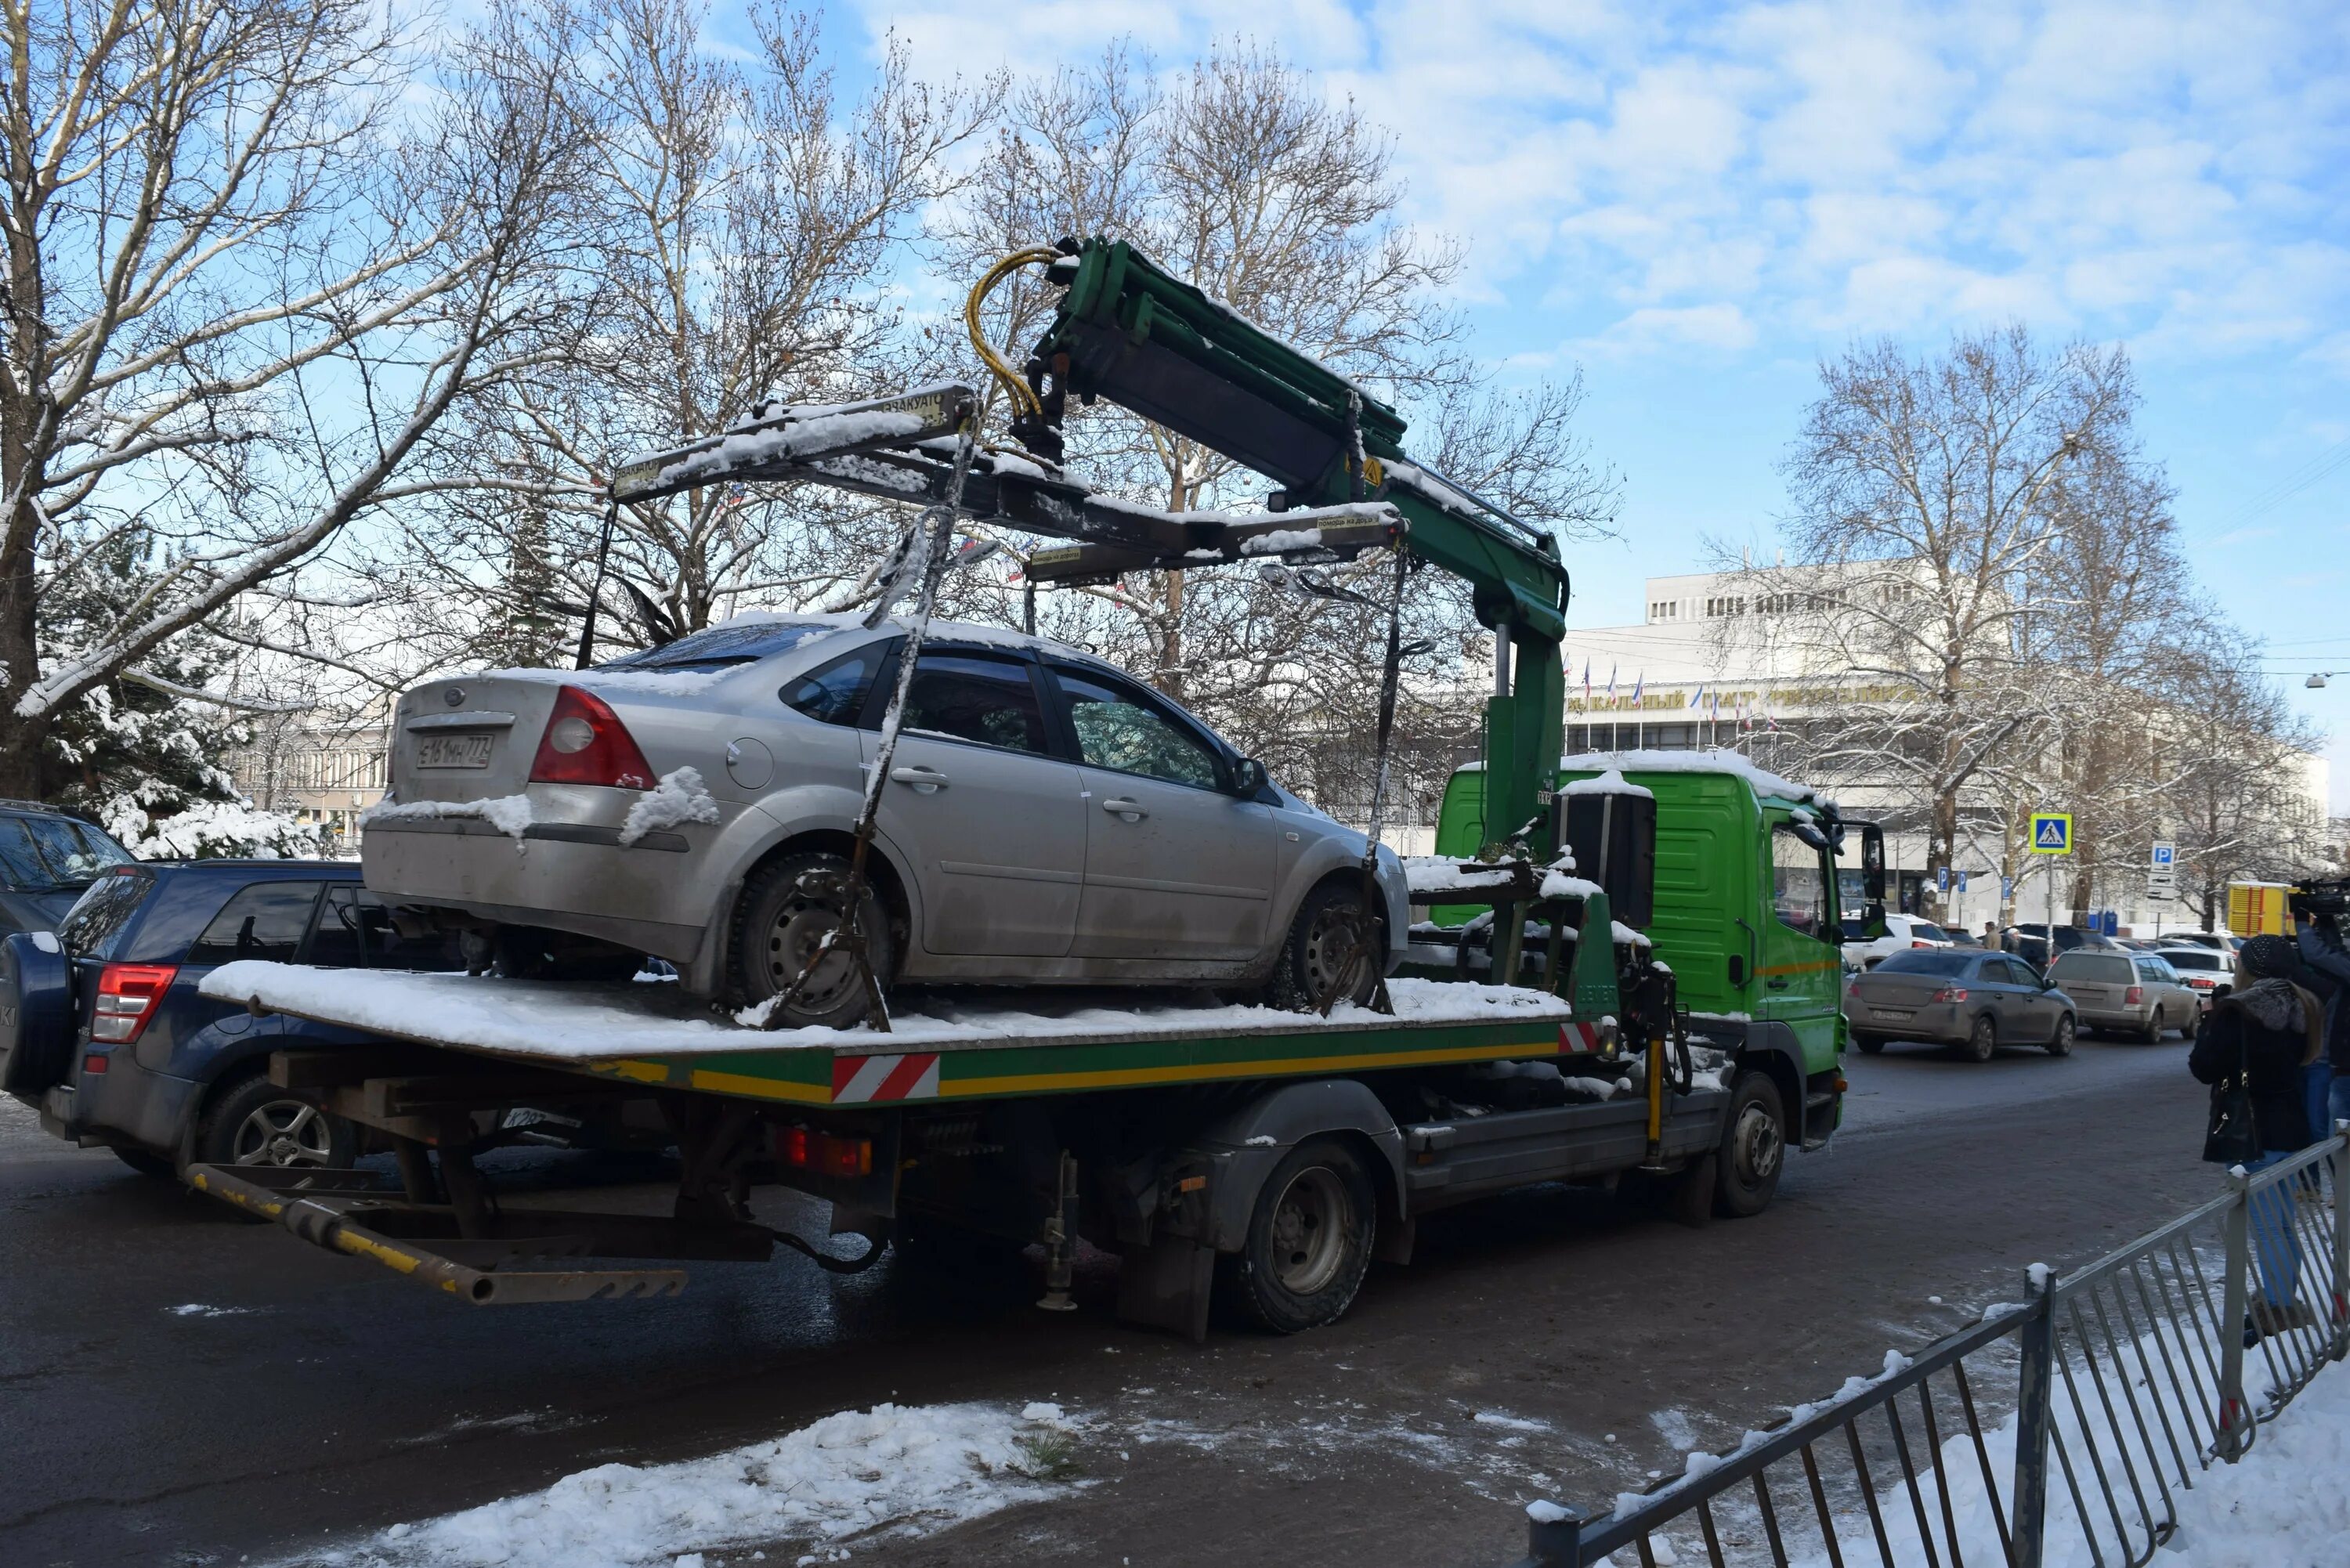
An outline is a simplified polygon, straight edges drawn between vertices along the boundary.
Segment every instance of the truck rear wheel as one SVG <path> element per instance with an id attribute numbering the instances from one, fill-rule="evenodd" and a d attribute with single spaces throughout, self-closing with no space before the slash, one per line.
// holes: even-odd
<path id="1" fill-rule="evenodd" d="M 1369 1264 L 1376 1222 L 1376 1200 L 1368 1176 L 1353 1152 L 1338 1139 L 1319 1138 L 1300 1145 L 1280 1162 L 1260 1190 L 1235 1272 L 1239 1295 L 1257 1322 L 1276 1333 L 1290 1334 L 1326 1324 L 1340 1317 L 1357 1294 Z"/>
<path id="2" fill-rule="evenodd" d="M 1772 1202 L 1783 1168 L 1787 1127 L 1783 1099 L 1776 1085 L 1764 1072 L 1749 1071 L 1736 1081 L 1717 1158 L 1718 1183 L 1714 1207 L 1717 1213 L 1740 1219 L 1758 1214 Z"/>

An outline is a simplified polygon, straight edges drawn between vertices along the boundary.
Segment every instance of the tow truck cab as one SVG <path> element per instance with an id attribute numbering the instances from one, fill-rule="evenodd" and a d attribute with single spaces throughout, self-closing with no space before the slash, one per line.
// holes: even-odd
<path id="1" fill-rule="evenodd" d="M 1551 806 L 1554 842 L 1572 848 L 1578 874 L 1606 887 L 1618 922 L 1639 932 L 1673 972 L 1692 1035 L 1772 1070 L 1790 1105 L 1805 1106 L 1804 1143 L 1817 1147 L 1833 1130 L 1841 1108 L 1837 1069 L 1847 1039 L 1841 1012 L 1843 918 L 1848 909 L 1868 927 L 1883 929 L 1883 840 L 1877 824 L 1846 820 L 1825 796 L 1725 753 L 1581 754 L 1562 758 Z M 1472 856 L 1487 839 L 1482 768 L 1471 763 L 1453 773 L 1441 803 L 1435 847 L 1440 855 Z M 1479 911 L 1467 907 L 1438 905 L 1428 915 L 1437 927 L 1461 927 Z"/>

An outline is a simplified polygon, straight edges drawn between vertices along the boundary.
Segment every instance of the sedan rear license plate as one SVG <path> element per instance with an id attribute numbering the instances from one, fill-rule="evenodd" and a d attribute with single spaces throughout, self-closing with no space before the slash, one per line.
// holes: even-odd
<path id="1" fill-rule="evenodd" d="M 488 734 L 448 734 L 419 738 L 416 759 L 418 767 L 431 769 L 483 769 L 488 765 L 494 745 L 494 737 Z"/>
<path id="2" fill-rule="evenodd" d="M 1871 1010 L 1874 1017 L 1889 1021 L 1907 1021 L 1914 1016 L 1915 1009 L 1897 1009 L 1879 1006 Z"/>

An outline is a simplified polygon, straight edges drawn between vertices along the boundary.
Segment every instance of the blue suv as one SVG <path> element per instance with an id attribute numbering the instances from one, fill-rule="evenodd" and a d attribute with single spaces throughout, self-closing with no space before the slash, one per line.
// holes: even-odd
<path id="1" fill-rule="evenodd" d="M 118 865 L 92 883 L 52 931 L 36 930 L 0 938 L 0 1088 L 35 1106 L 47 1130 L 84 1146 L 108 1146 L 137 1170 L 164 1176 L 189 1163 L 348 1167 L 359 1151 L 355 1130 L 303 1096 L 269 1084 L 266 1061 L 273 1050 L 377 1044 L 366 1033 L 277 1015 L 254 1018 L 244 1008 L 202 997 L 197 987 L 214 966 L 243 958 L 334 966 L 445 971 L 461 965 L 447 939 L 404 937 L 351 863 L 212 860 Z"/>

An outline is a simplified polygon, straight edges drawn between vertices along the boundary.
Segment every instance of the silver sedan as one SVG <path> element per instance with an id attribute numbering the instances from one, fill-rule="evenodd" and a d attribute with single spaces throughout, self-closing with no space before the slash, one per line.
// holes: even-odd
<path id="1" fill-rule="evenodd" d="M 403 695 L 393 720 L 390 793 L 365 818 L 366 885 L 421 919 L 466 931 L 476 956 L 513 972 L 624 972 L 640 953 L 671 961 L 692 994 L 759 1002 L 786 989 L 837 920 L 854 827 L 905 635 L 900 626 L 867 629 L 853 618 L 749 617 L 587 671 L 506 670 L 431 681 Z M 920 658 L 879 815 L 863 929 L 886 982 L 1135 983 L 1235 987 L 1296 1007 L 1336 982 L 1359 998 L 1402 956 L 1409 925 L 1400 862 L 1381 851 L 1371 962 L 1356 955 L 1364 837 L 1303 803 L 1175 704 L 1102 661 L 1064 645 L 974 626 L 936 623 Z M 786 1021 L 839 1025 L 861 1016 L 866 998 L 837 957 L 814 976 Z"/>

